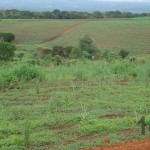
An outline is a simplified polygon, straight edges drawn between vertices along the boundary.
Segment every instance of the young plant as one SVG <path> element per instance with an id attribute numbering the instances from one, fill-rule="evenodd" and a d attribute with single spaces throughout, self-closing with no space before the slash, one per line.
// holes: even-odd
<path id="1" fill-rule="evenodd" d="M 30 143 L 30 123 L 28 119 L 26 119 L 24 125 L 24 145 L 25 147 L 29 147 Z"/>

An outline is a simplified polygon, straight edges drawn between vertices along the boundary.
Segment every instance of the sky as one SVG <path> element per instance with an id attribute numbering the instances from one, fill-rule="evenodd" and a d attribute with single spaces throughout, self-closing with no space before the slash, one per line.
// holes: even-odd
<path id="1" fill-rule="evenodd" d="M 15 9 L 24 10 L 43 11 L 51 11 L 55 9 L 65 10 L 72 11 L 86 11 L 90 12 L 95 11 L 101 11 L 118 10 L 123 11 L 142 12 L 150 12 L 150 0 L 0 0 L 0 9 Z"/>

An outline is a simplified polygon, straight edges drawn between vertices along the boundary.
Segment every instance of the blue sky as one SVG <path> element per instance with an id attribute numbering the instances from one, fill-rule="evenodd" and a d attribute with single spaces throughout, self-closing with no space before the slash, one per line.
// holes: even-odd
<path id="1" fill-rule="evenodd" d="M 68 10 L 87 11 L 93 11 L 97 10 L 101 11 L 114 10 L 128 11 L 139 12 L 150 12 L 150 0 L 0 0 L 0 9 L 22 9 L 40 11 L 44 11 L 57 9 L 64 10 Z"/>

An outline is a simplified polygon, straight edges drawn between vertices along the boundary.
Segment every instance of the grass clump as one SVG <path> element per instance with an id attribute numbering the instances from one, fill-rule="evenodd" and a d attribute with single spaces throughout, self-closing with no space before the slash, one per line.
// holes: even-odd
<path id="1" fill-rule="evenodd" d="M 10 77 L 16 77 L 19 79 L 17 80 L 29 81 L 30 80 L 38 77 L 38 73 L 36 69 L 35 68 L 30 66 L 26 64 L 22 64 L 22 65 L 17 66 L 12 69 L 9 73 Z"/>
<path id="2" fill-rule="evenodd" d="M 37 79 L 42 80 L 43 78 L 43 71 L 42 73 L 36 68 L 30 65 L 26 64 L 19 64 L 21 65 L 17 65 L 7 71 L 5 70 L 7 69 L 3 68 L 0 74 L 0 79 L 1 79 L 0 83 L 0 87 L 1 89 L 5 87 L 5 88 L 11 85 L 12 85 L 14 89 L 15 88 L 17 84 L 21 81 L 25 82 L 29 81 L 33 79 Z"/>

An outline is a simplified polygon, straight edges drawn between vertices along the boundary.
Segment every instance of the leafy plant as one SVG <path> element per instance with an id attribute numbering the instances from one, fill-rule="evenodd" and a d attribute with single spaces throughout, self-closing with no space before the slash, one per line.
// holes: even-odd
<path id="1" fill-rule="evenodd" d="M 70 54 L 70 58 L 74 59 L 78 59 L 82 57 L 83 55 L 83 51 L 82 53 L 81 49 L 77 48 L 73 48 Z"/>
<path id="2" fill-rule="evenodd" d="M 14 57 L 16 49 L 16 46 L 10 43 L 0 41 L 0 60 L 2 60 L 7 61 L 12 60 L 13 56 Z"/>
<path id="3" fill-rule="evenodd" d="M 129 54 L 129 52 L 124 49 L 121 49 L 119 52 L 119 56 L 123 59 L 125 59 Z"/>

